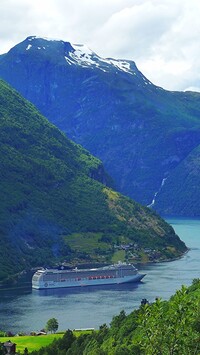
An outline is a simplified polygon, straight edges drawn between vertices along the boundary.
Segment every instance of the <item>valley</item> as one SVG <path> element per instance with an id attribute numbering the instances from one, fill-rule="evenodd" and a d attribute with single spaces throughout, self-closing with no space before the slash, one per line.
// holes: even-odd
<path id="1" fill-rule="evenodd" d="M 55 40 L 34 36 L 29 36 L 0 57 L 0 76 L 18 90 L 25 98 L 29 100 L 54 124 L 65 133 L 69 138 L 83 146 L 102 161 L 106 170 L 112 178 L 116 189 L 122 193 L 145 205 L 151 205 L 156 192 L 157 197 L 152 207 L 162 215 L 193 216 L 198 216 L 199 212 L 198 198 L 199 173 L 198 155 L 200 140 L 200 94 L 193 92 L 171 92 L 155 85 L 146 78 L 138 69 L 133 61 L 123 59 L 102 58 L 84 45 L 76 45 L 60 40 Z M 165 185 L 160 189 L 163 180 Z"/>

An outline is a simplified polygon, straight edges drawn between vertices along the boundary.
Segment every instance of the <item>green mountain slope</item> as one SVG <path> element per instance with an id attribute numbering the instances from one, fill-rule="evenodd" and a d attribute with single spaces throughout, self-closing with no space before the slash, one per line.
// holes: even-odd
<path id="1" fill-rule="evenodd" d="M 100 161 L 89 154 L 86 150 L 67 139 L 66 136 L 39 114 L 35 107 L 24 99 L 4 82 L 0 80 L 0 147 L 1 151 L 0 160 L 0 225 L 1 237 L 0 260 L 0 280 L 27 267 L 50 264 L 65 260 L 70 263 L 83 262 L 110 262 L 113 256 L 116 256 L 115 244 L 129 243 L 136 243 L 139 250 L 138 259 L 144 257 L 142 250 L 146 247 L 151 247 L 157 250 L 161 258 L 169 258 L 180 255 L 187 249 L 175 234 L 172 228 L 154 213 L 138 204 L 107 187 L 111 182 Z"/>

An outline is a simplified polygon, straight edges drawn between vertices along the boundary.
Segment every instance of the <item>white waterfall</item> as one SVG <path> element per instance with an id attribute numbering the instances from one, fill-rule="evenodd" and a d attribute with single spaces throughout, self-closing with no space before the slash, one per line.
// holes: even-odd
<path id="1" fill-rule="evenodd" d="M 153 206 L 154 206 L 156 198 L 158 194 L 161 190 L 164 185 L 167 178 L 163 178 L 160 186 L 157 192 L 156 191 L 153 197 L 152 202 L 148 205 L 146 206 L 150 208 Z"/>

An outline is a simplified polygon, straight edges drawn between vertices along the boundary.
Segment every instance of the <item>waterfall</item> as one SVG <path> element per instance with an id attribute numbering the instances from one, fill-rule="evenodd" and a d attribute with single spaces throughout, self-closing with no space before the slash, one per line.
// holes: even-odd
<path id="1" fill-rule="evenodd" d="M 156 191 L 153 197 L 152 202 L 148 205 L 146 206 L 150 208 L 154 206 L 156 198 L 158 194 L 161 190 L 164 185 L 167 178 L 163 178 L 160 186 L 158 190 L 159 191 Z"/>

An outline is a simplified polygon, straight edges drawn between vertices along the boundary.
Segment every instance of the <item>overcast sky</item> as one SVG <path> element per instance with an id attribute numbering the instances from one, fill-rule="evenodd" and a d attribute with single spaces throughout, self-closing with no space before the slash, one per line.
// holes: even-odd
<path id="1" fill-rule="evenodd" d="M 191 89 L 200 91 L 200 0 L 0 0 L 0 32 L 1 44 L 0 53 L 5 53 L 16 44 L 24 40 L 27 36 L 34 35 L 45 37 L 56 38 L 75 43 L 85 44 L 102 57 L 110 57 L 134 60 L 139 70 L 150 80 L 155 84 L 170 90 L 180 90 Z"/>

